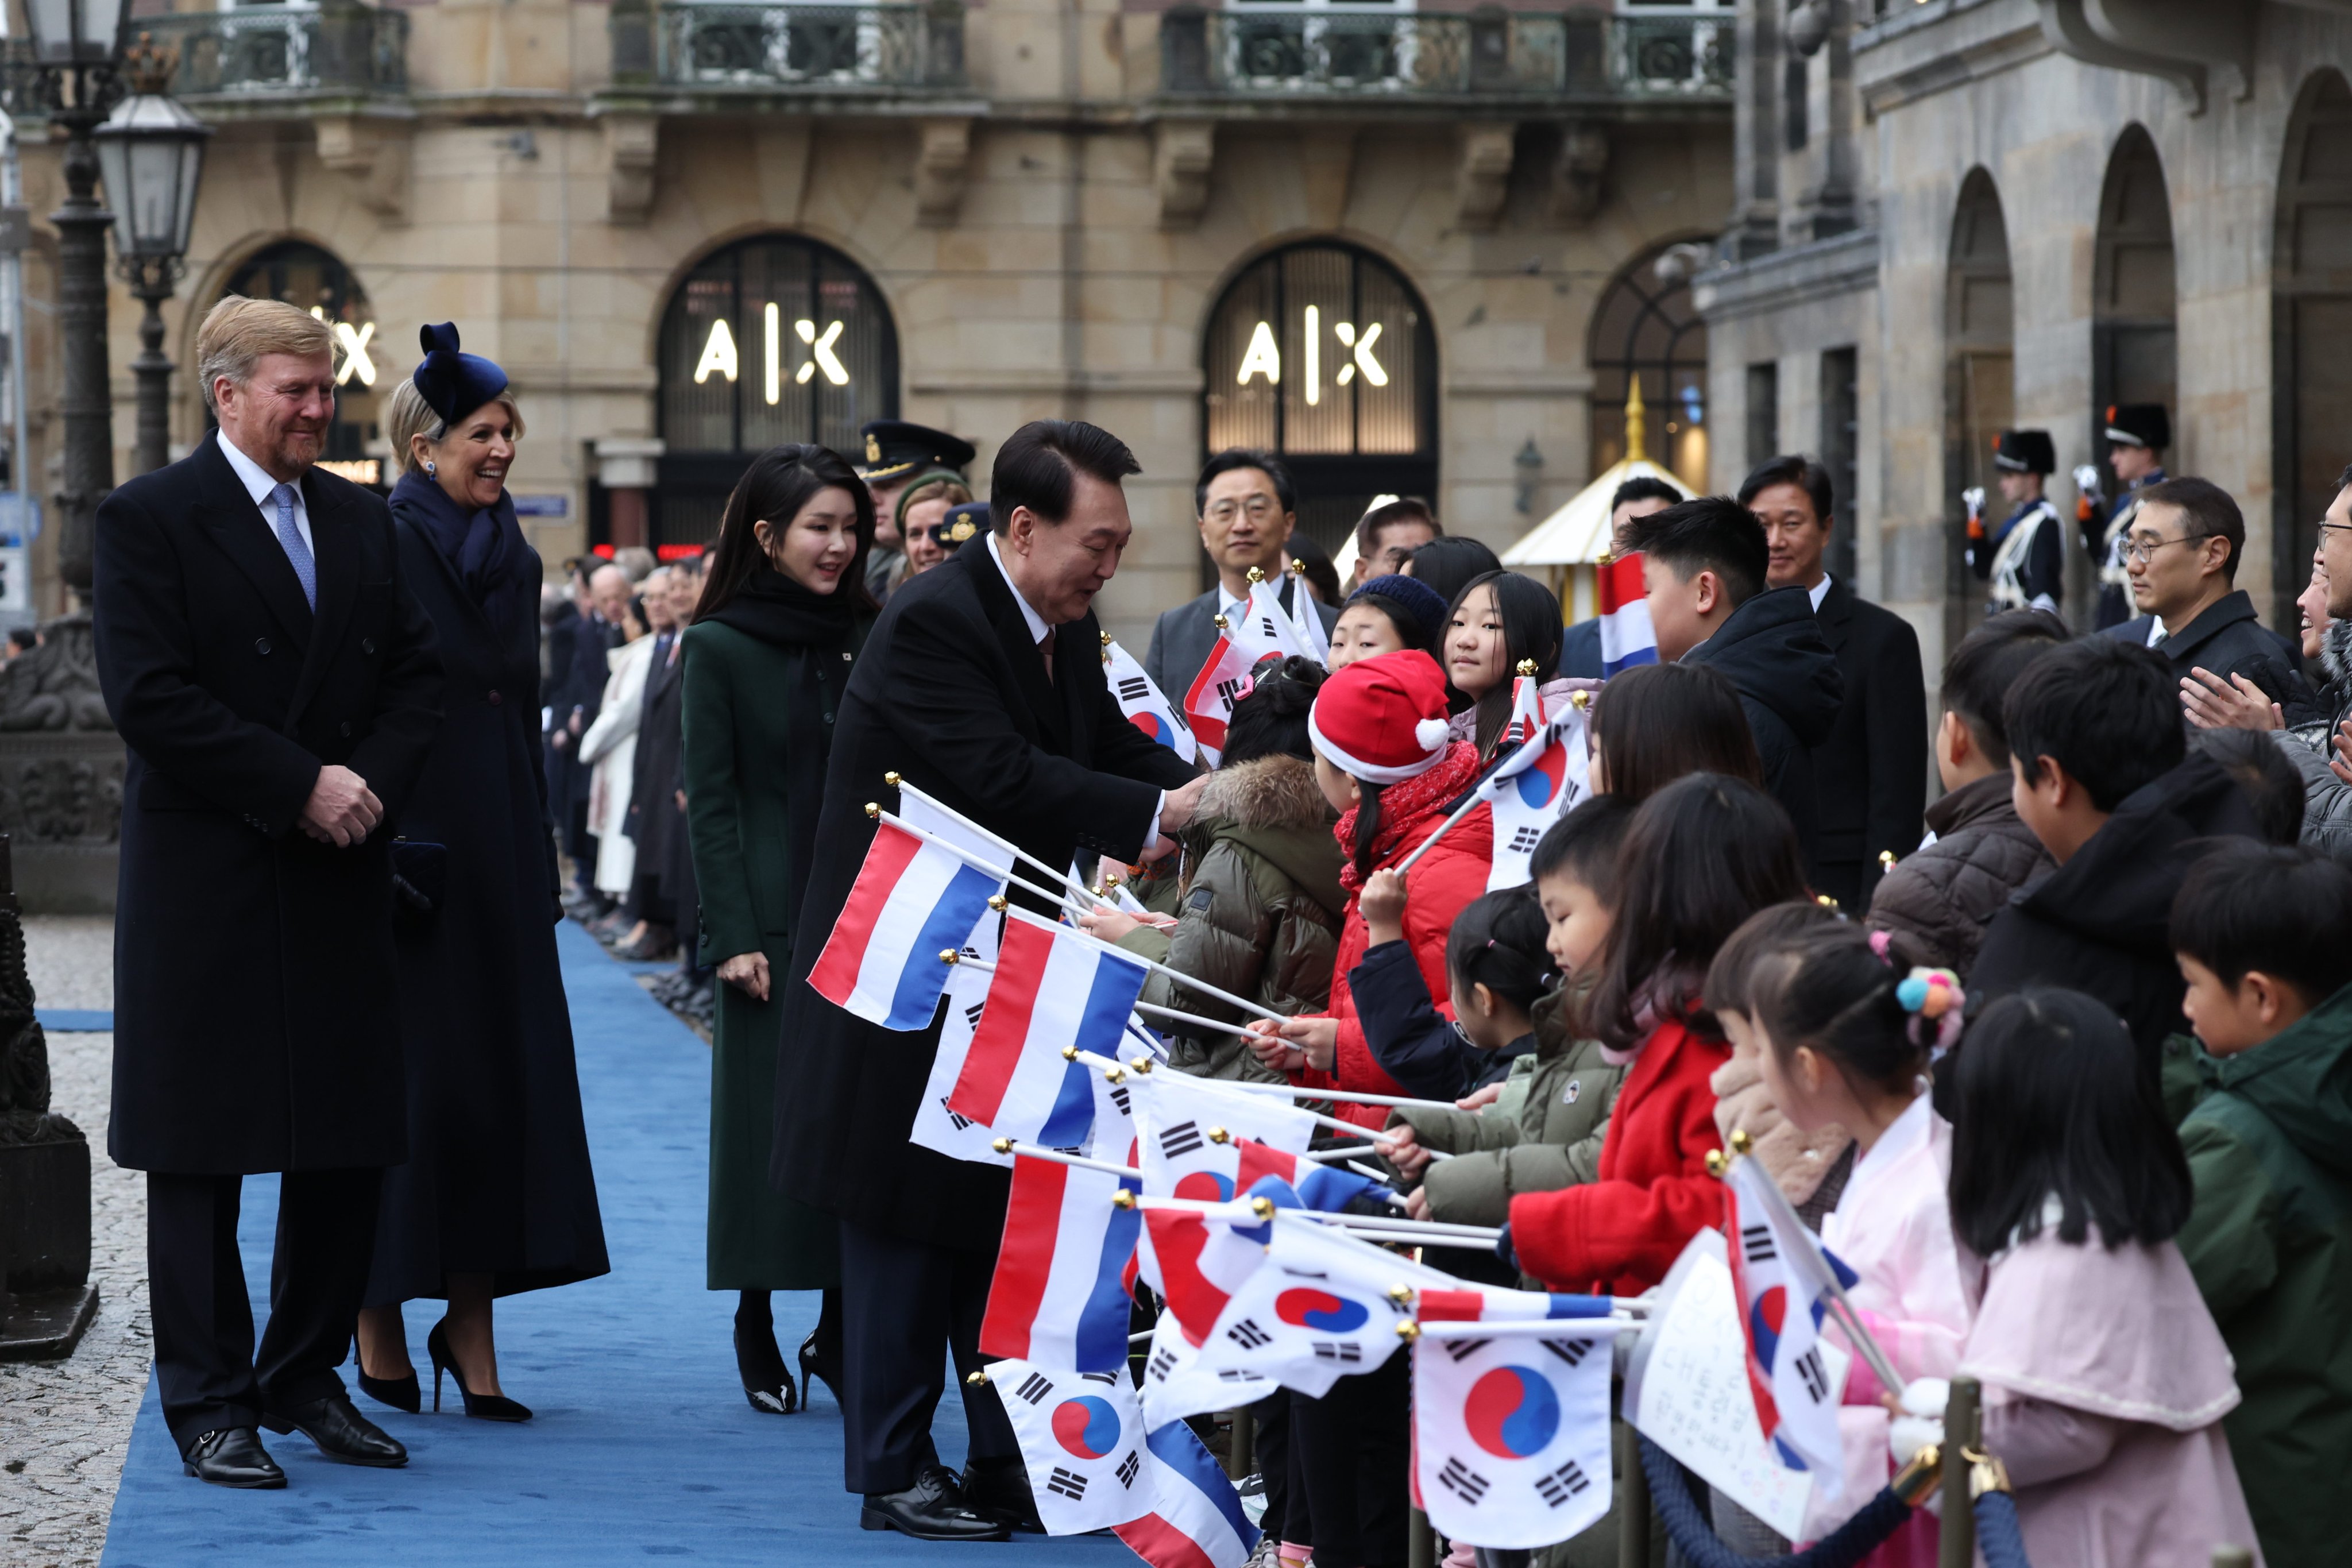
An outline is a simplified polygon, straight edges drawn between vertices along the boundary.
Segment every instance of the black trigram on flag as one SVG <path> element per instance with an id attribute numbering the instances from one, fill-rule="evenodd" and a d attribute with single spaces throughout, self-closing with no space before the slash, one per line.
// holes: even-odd
<path id="1" fill-rule="evenodd" d="M 1082 1500 L 1087 1486 L 1087 1478 L 1064 1468 L 1056 1467 L 1052 1471 L 1045 1489 L 1075 1501 Z"/>
<path id="2" fill-rule="evenodd" d="M 1040 1374 L 1034 1372 L 1014 1390 L 1016 1396 L 1035 1406 L 1052 1391 L 1054 1384 Z"/>
<path id="3" fill-rule="evenodd" d="M 1439 1473 L 1438 1481 L 1467 1503 L 1475 1505 L 1482 1500 L 1491 1483 L 1483 1477 L 1468 1468 L 1459 1458 L 1449 1457 Z"/>
<path id="4" fill-rule="evenodd" d="M 1508 852 L 1519 854 L 1531 853 L 1539 842 L 1542 835 L 1541 830 L 1532 826 L 1522 826 L 1516 829 L 1507 847 Z"/>
<path id="5" fill-rule="evenodd" d="M 1139 1473 L 1140 1468 L 1139 1452 L 1131 1449 L 1117 1468 L 1114 1473 L 1124 1488 L 1131 1489 Z"/>
<path id="6" fill-rule="evenodd" d="M 1310 1348 L 1317 1359 L 1349 1364 L 1360 1363 L 1363 1358 L 1362 1347 L 1351 1342 L 1311 1342 Z"/>
<path id="7" fill-rule="evenodd" d="M 1216 1374 L 1219 1380 L 1236 1384 L 1248 1383 L 1253 1384 L 1264 1381 L 1255 1374 L 1238 1369 L 1221 1369 Z"/>
<path id="8" fill-rule="evenodd" d="M 1117 1385 L 1121 1380 L 1119 1374 L 1107 1372 L 1083 1373 L 1079 1374 L 1081 1381 L 1088 1381 L 1108 1385 Z"/>
<path id="9" fill-rule="evenodd" d="M 1828 1392 L 1828 1382 L 1817 1345 L 1807 1350 L 1794 1364 L 1808 1394 L 1816 1405 L 1824 1400 Z"/>
<path id="10" fill-rule="evenodd" d="M 1769 1226 L 1759 1223 L 1742 1227 L 1741 1234 L 1744 1257 L 1748 1263 L 1757 1263 L 1771 1260 L 1777 1257 L 1777 1250 Z"/>
<path id="11" fill-rule="evenodd" d="M 1124 703 L 1136 703 L 1145 700 L 1150 690 L 1149 681 L 1143 676 L 1124 678 L 1118 682 L 1118 698 Z"/>
<path id="12" fill-rule="evenodd" d="M 984 1001 L 974 1003 L 963 1009 L 963 1015 L 967 1022 L 968 1028 L 976 1032 L 984 1006 Z"/>
<path id="13" fill-rule="evenodd" d="M 1277 639 L 1274 620 L 1270 616 L 1261 616 L 1261 636 L 1270 641 Z"/>
<path id="14" fill-rule="evenodd" d="M 1190 1121 L 1171 1126 L 1160 1135 L 1164 1158 L 1174 1159 L 1196 1151 L 1202 1146 L 1204 1141 L 1195 1123 Z"/>
<path id="15" fill-rule="evenodd" d="M 1546 1350 L 1572 1367 L 1580 1365 L 1593 1348 L 1594 1342 L 1590 1340 L 1540 1341 Z"/>
<path id="16" fill-rule="evenodd" d="M 1129 1090 L 1122 1085 L 1109 1087 L 1109 1095 L 1120 1116 L 1132 1116 Z"/>
<path id="17" fill-rule="evenodd" d="M 940 1102 L 948 1118 L 958 1131 L 965 1131 L 973 1124 L 970 1120 L 954 1111 L 949 1103 L 950 1097 L 942 1096 Z"/>
<path id="18" fill-rule="evenodd" d="M 1177 1364 L 1176 1359 L 1170 1351 L 1163 1348 L 1154 1352 L 1148 1361 L 1146 1368 L 1147 1374 L 1156 1380 L 1164 1381 L 1171 1374 Z"/>
<path id="19" fill-rule="evenodd" d="M 1549 1505 L 1556 1509 L 1588 1489 L 1591 1483 L 1589 1478 L 1574 1461 L 1570 1460 L 1555 1471 L 1538 1479 L 1535 1484 L 1538 1492 Z"/>
<path id="20" fill-rule="evenodd" d="M 1237 679 L 1228 679 L 1218 683 L 1214 690 L 1228 713 L 1238 698 L 1241 680 Z"/>
<path id="21" fill-rule="evenodd" d="M 1253 1350 L 1262 1347 L 1271 1342 L 1271 1336 L 1256 1325 L 1253 1320 L 1245 1319 L 1228 1329 L 1227 1337 L 1245 1349 Z"/>
<path id="22" fill-rule="evenodd" d="M 1457 1363 L 1492 1342 L 1490 1339 L 1479 1338 L 1465 1339 L 1449 1339 L 1441 1342 L 1447 1354 Z"/>

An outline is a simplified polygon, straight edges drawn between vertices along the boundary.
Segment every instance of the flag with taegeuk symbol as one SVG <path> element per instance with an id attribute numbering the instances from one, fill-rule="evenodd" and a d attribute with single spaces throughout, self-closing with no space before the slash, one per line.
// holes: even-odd
<path id="1" fill-rule="evenodd" d="M 1755 1158 L 1735 1159 L 1726 1175 L 1726 1236 L 1737 1303 L 1748 1349 L 1747 1370 L 1759 1425 L 1774 1455 L 1789 1468 L 1810 1471 L 1819 1498 L 1834 1497 L 1841 1489 L 1843 1460 L 1836 1414 L 1842 1392 L 1823 1359 L 1820 1329 L 1837 1285 L 1851 1286 L 1858 1278 L 1817 1242 L 1769 1185 L 1771 1179 Z"/>
<path id="2" fill-rule="evenodd" d="M 1395 1325 L 1410 1315 L 1412 1292 L 1422 1287 L 1446 1288 L 1459 1282 L 1402 1256 L 1324 1230 L 1318 1221 L 1277 1218 L 1264 1264 L 1233 1291 L 1201 1347 L 1199 1366 L 1211 1374 L 1231 1367 L 1273 1380 L 1297 1392 L 1319 1398 L 1340 1377 L 1377 1370 L 1400 1345 Z"/>
<path id="3" fill-rule="evenodd" d="M 1222 632 L 1210 655 L 1185 694 L 1184 715 L 1195 735 L 1201 758 L 1214 767 L 1221 756 L 1233 708 L 1247 689 L 1257 655 L 1237 641 L 1232 631 Z"/>
<path id="4" fill-rule="evenodd" d="M 1184 762 L 1194 762 L 1199 746 L 1191 726 L 1137 660 L 1114 640 L 1105 642 L 1103 656 L 1106 680 L 1126 718 L 1156 742 L 1171 749 Z"/>
<path id="5" fill-rule="evenodd" d="M 1124 1370 L 1083 1373 L 1017 1358 L 992 1361 L 987 1367 L 989 1384 L 998 1394 L 1021 1448 L 1039 1518 L 1049 1535 L 1080 1534 L 1123 1525 L 1150 1512 L 1153 1503 L 1147 1435 L 1139 1401 Z"/>
<path id="6" fill-rule="evenodd" d="M 1614 1325 L 1589 1319 L 1547 1325 L 1540 1332 L 1519 1330 L 1469 1336 L 1423 1334 L 1413 1346 L 1413 1498 L 1441 1535 L 1498 1549 L 1537 1548 L 1575 1537 L 1607 1512 L 1612 1496 L 1610 1400 Z"/>
<path id="7" fill-rule="evenodd" d="M 1478 794 L 1490 803 L 1494 839 L 1487 891 L 1520 886 L 1530 880 L 1531 855 L 1550 826 L 1590 794 L 1585 710 L 1571 706 L 1560 711 L 1501 762 L 1478 787 Z"/>

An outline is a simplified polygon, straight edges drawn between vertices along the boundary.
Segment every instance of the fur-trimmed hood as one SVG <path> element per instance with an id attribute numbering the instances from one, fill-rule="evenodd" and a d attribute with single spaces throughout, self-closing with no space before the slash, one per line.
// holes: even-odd
<path id="1" fill-rule="evenodd" d="M 2352 619 L 2337 619 L 2331 622 L 2323 634 L 2323 644 L 2318 660 L 2330 693 L 2340 693 L 2352 688 Z"/>
<path id="2" fill-rule="evenodd" d="M 1212 774 L 1200 804 L 1202 818 L 1224 818 L 1237 826 L 1250 829 L 1328 827 L 1333 815 L 1318 784 L 1311 763 L 1285 753 L 1276 753 L 1219 770 Z"/>

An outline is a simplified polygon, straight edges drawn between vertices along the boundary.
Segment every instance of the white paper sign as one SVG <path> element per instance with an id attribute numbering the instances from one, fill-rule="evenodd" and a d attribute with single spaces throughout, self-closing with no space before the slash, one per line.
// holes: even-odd
<path id="1" fill-rule="evenodd" d="M 1626 1375 L 1622 1409 L 1625 1420 L 1705 1480 L 1784 1537 L 1799 1539 L 1812 1483 L 1807 1473 L 1785 1468 L 1768 1446 L 1759 1423 L 1746 1370 L 1746 1355 L 1722 1235 L 1709 1228 L 1697 1234 L 1667 1277 L 1646 1330 L 1634 1347 Z M 1839 1346 L 1824 1342 L 1821 1352 L 1833 1389 L 1842 1393 L 1851 1358 Z"/>

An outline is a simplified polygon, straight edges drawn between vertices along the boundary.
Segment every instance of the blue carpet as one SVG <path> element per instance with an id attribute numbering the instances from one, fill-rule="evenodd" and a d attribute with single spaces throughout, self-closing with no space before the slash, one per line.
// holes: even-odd
<path id="1" fill-rule="evenodd" d="M 734 1297 L 704 1289 L 709 1050 L 573 924 L 559 928 L 585 1105 L 614 1273 L 593 1282 L 501 1300 L 498 1315 L 502 1384 L 538 1413 L 522 1427 L 462 1420 L 453 1385 L 443 1415 L 404 1415 L 361 1400 L 364 1411 L 410 1448 L 405 1470 L 368 1470 L 330 1464 L 299 1435 L 265 1438 L 290 1477 L 286 1491 L 238 1494 L 183 1478 L 152 1384 L 134 1428 L 103 1558 L 106 1568 L 180 1568 L 188 1563 L 379 1565 L 593 1564 L 680 1557 L 716 1564 L 883 1561 L 1053 1564 L 1057 1568 L 1126 1568 L 1136 1561 L 1115 1539 L 1016 1537 L 1012 1544 L 940 1545 L 858 1530 L 856 1500 L 842 1489 L 840 1413 L 821 1389 L 812 1411 L 784 1418 L 751 1411 L 736 1383 L 730 1336 Z M 276 1179 L 247 1181 L 242 1234 L 257 1321 L 265 1315 Z M 776 1296 L 778 1339 L 790 1352 L 814 1323 L 814 1292 Z M 961 1466 L 964 1426 L 952 1391 L 935 1426 L 947 1462 Z M 439 1303 L 414 1302 L 407 1312 L 412 1352 L 418 1360 Z"/>
<path id="2" fill-rule="evenodd" d="M 64 1033 L 95 1032 L 101 1033 L 112 1032 L 114 1026 L 112 1010 L 37 1008 L 37 1020 L 46 1031 Z"/>

